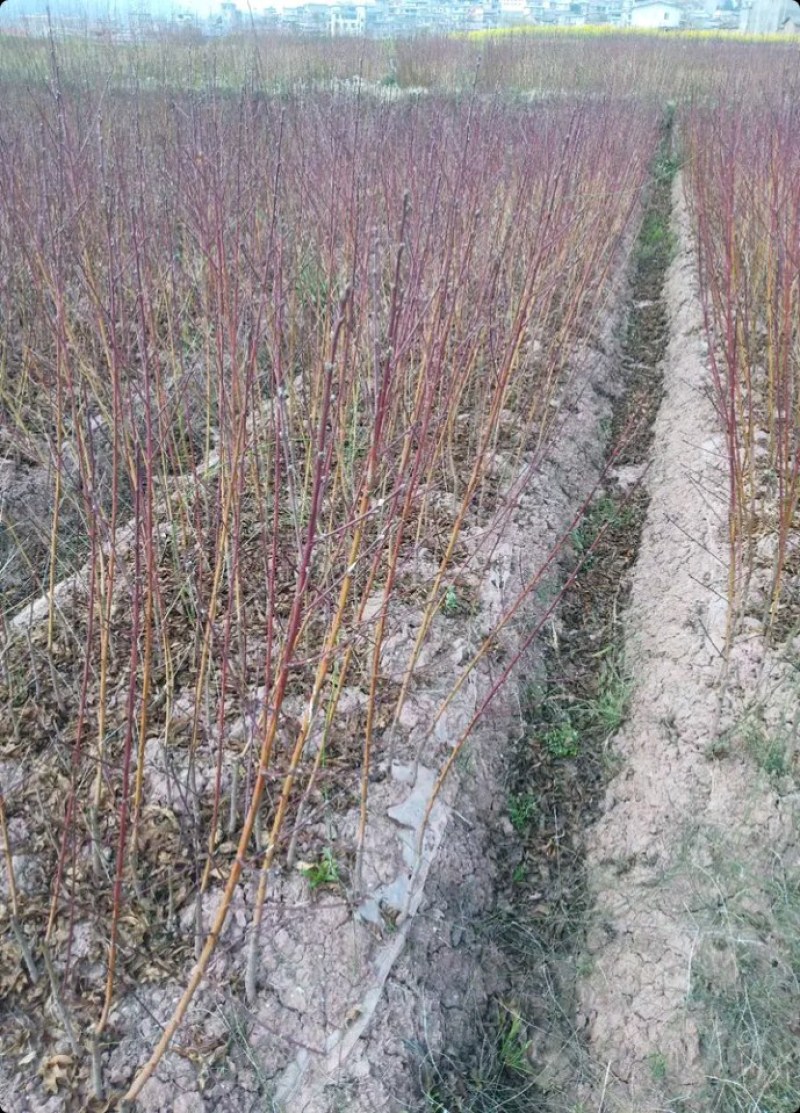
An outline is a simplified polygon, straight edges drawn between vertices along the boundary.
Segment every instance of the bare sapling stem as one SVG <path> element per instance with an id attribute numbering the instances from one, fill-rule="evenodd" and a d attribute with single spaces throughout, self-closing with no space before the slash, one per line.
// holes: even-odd
<path id="1" fill-rule="evenodd" d="M 20 920 L 19 902 L 11 848 L 9 838 L 6 811 L 2 788 L 0 788 L 0 835 L 3 841 L 3 852 L 9 891 L 11 928 L 23 959 L 30 980 L 33 985 L 37 983 L 39 976 L 38 970 Z"/>

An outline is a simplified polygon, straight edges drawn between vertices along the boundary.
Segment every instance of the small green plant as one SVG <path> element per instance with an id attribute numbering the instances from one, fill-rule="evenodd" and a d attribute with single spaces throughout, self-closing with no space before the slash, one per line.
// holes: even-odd
<path id="1" fill-rule="evenodd" d="M 581 953 L 577 957 L 575 965 L 575 969 L 577 978 L 582 979 L 588 978 L 593 972 L 595 968 L 595 962 L 594 957 L 585 953 Z"/>
<path id="2" fill-rule="evenodd" d="M 452 618 L 468 615 L 473 613 L 473 608 L 467 591 L 459 589 L 455 584 L 451 584 L 447 589 L 441 604 L 441 609 L 445 617 Z"/>
<path id="3" fill-rule="evenodd" d="M 538 805 L 534 795 L 528 792 L 512 795 L 509 800 L 508 809 L 509 818 L 516 832 L 523 832 L 538 811 Z"/>
<path id="4" fill-rule="evenodd" d="M 524 884 L 527 878 L 527 868 L 524 863 L 520 863 L 513 868 L 512 879 L 513 884 L 518 885 Z"/>
<path id="5" fill-rule="evenodd" d="M 529 1074 L 532 1068 L 529 1056 L 529 1050 L 531 1046 L 531 1041 L 525 1038 L 524 1024 L 521 1016 L 515 1010 L 507 1009 L 507 1014 L 501 1023 L 500 1030 L 499 1059 L 504 1069 L 516 1074 Z"/>
<path id="6" fill-rule="evenodd" d="M 607 528 L 620 529 L 632 525 L 635 519 L 635 510 L 630 506 L 620 504 L 619 500 L 607 494 L 602 494 L 587 509 L 580 523 L 571 534 L 572 546 L 578 556 L 585 556 L 602 529 Z M 586 567 L 592 567 L 592 557 L 585 561 Z"/>
<path id="7" fill-rule="evenodd" d="M 752 758 L 760 769 L 769 776 L 780 777 L 786 775 L 788 768 L 786 748 L 782 741 L 769 735 L 763 723 L 753 718 L 749 718 L 740 728 L 741 736 L 747 750 Z"/>
<path id="8" fill-rule="evenodd" d="M 318 862 L 314 863 L 299 863 L 298 868 L 304 875 L 308 881 L 312 891 L 322 886 L 338 884 L 340 880 L 339 866 L 330 848 L 325 848 Z"/>
<path id="9" fill-rule="evenodd" d="M 669 225 L 668 219 L 662 214 L 657 212 L 651 212 L 645 218 L 640 233 L 637 248 L 638 261 L 640 266 L 647 266 L 659 262 L 668 262 L 673 256 L 677 246 L 675 235 Z"/>
<path id="10" fill-rule="evenodd" d="M 549 728 L 544 737 L 545 746 L 552 757 L 557 758 L 573 758 L 578 755 L 580 748 L 580 735 L 568 718 Z"/>
<path id="11" fill-rule="evenodd" d="M 778 741 L 771 739 L 762 757 L 762 768 L 767 775 L 778 777 L 785 776 L 788 770 L 785 747 Z"/>
<path id="12" fill-rule="evenodd" d="M 444 600 L 442 604 L 442 610 L 445 616 L 451 618 L 456 617 L 459 613 L 461 608 L 460 603 L 456 589 L 452 584 L 447 589 Z"/>
<path id="13" fill-rule="evenodd" d="M 602 664 L 599 681 L 597 698 L 587 709 L 593 722 L 608 737 L 616 732 L 624 721 L 630 696 L 631 684 L 621 667 L 618 660 L 612 655 Z"/>
<path id="14" fill-rule="evenodd" d="M 670 184 L 681 166 L 681 159 L 679 155 L 671 150 L 668 141 L 663 146 L 654 164 L 654 177 L 657 184 L 666 186 Z M 665 135 L 672 129 L 676 107 L 675 102 L 670 102 L 666 105 L 664 124 Z"/>
<path id="15" fill-rule="evenodd" d="M 571 534 L 571 543 L 577 555 L 582 556 L 587 552 L 591 545 L 594 535 L 589 520 L 585 518 Z"/>
<path id="16" fill-rule="evenodd" d="M 705 753 L 709 760 L 722 760 L 730 755 L 730 739 L 724 734 L 711 740 L 706 747 Z"/>
<path id="17" fill-rule="evenodd" d="M 662 1081 L 666 1078 L 667 1070 L 667 1061 L 665 1056 L 662 1052 L 658 1051 L 653 1053 L 649 1057 L 649 1064 L 651 1075 L 654 1081 Z"/>

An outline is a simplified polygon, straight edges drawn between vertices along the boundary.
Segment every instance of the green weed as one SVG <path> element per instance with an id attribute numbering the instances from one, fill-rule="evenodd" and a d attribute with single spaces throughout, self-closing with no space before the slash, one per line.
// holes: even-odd
<path id="1" fill-rule="evenodd" d="M 455 617 L 460 613 L 460 603 L 456 589 L 452 584 L 447 589 L 442 605 L 442 610 L 445 616 L 450 618 Z"/>
<path id="2" fill-rule="evenodd" d="M 510 796 L 508 807 L 509 818 L 516 832 L 522 832 L 536 815 L 538 810 L 537 800 L 532 793 L 521 793 Z"/>
<path id="3" fill-rule="evenodd" d="M 651 1054 L 649 1058 L 649 1064 L 651 1075 L 654 1081 L 662 1081 L 666 1078 L 667 1072 L 667 1061 L 665 1055 L 658 1051 Z"/>
<path id="4" fill-rule="evenodd" d="M 553 758 L 576 758 L 580 750 L 580 736 L 578 731 L 568 718 L 548 728 L 544 738 L 545 747 Z"/>
<path id="5" fill-rule="evenodd" d="M 607 494 L 602 494 L 587 510 L 583 518 L 571 535 L 572 546 L 578 556 L 583 556 L 588 552 L 601 530 L 606 529 L 625 529 L 635 523 L 635 513 L 632 507 L 623 504 L 617 499 Z M 584 564 L 591 568 L 591 557 Z"/>
<path id="6" fill-rule="evenodd" d="M 330 848 L 325 848 L 318 862 L 314 863 L 302 863 L 298 867 L 308 881 L 312 891 L 326 885 L 334 885 L 340 883 L 340 875 L 339 866 Z"/>
<path id="7" fill-rule="evenodd" d="M 529 1055 L 531 1041 L 525 1038 L 525 1028 L 522 1018 L 516 1011 L 507 1010 L 506 1016 L 500 1027 L 500 1036 L 499 1059 L 504 1069 L 516 1074 L 528 1074 L 532 1070 Z"/>
<path id="8" fill-rule="evenodd" d="M 603 663 L 601 668 L 596 699 L 584 705 L 584 711 L 592 725 L 596 727 L 607 738 L 616 733 L 625 719 L 631 692 L 631 681 L 625 673 L 617 657 L 612 653 Z"/>
<path id="9" fill-rule="evenodd" d="M 786 746 L 782 739 L 776 737 L 768 731 L 765 724 L 751 714 L 739 725 L 738 732 L 746 750 L 761 771 L 772 777 L 783 777 L 789 772 Z"/>
<path id="10" fill-rule="evenodd" d="M 652 211 L 645 216 L 637 244 L 637 261 L 640 267 L 668 264 L 674 256 L 677 246 L 676 238 L 670 226 L 668 218 L 660 212 Z"/>

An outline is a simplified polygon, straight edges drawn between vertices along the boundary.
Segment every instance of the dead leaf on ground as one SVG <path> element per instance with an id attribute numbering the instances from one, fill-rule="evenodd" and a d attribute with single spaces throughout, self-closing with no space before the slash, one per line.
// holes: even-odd
<path id="1" fill-rule="evenodd" d="M 42 1078 L 44 1089 L 51 1094 L 56 1094 L 60 1084 L 68 1079 L 73 1060 L 71 1056 L 64 1054 L 57 1054 L 46 1059 L 42 1064 L 39 1072 Z"/>

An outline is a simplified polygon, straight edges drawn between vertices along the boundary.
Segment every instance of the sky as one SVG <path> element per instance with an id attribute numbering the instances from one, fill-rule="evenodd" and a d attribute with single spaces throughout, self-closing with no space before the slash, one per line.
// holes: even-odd
<path id="1" fill-rule="evenodd" d="M 202 17 L 220 12 L 221 0 L 9 0 L 0 9 L 0 25 L 4 16 L 35 14 L 46 12 L 49 8 L 53 15 L 61 14 L 86 13 L 95 16 L 124 16 L 130 12 L 143 11 L 162 16 L 167 16 L 180 12 L 191 12 Z M 269 9 L 283 9 L 297 6 L 308 0 L 249 0 L 249 9 L 256 13 Z M 242 11 L 248 11 L 248 0 L 234 0 Z M 316 3 L 330 4 L 336 0 L 310 0 Z"/>

